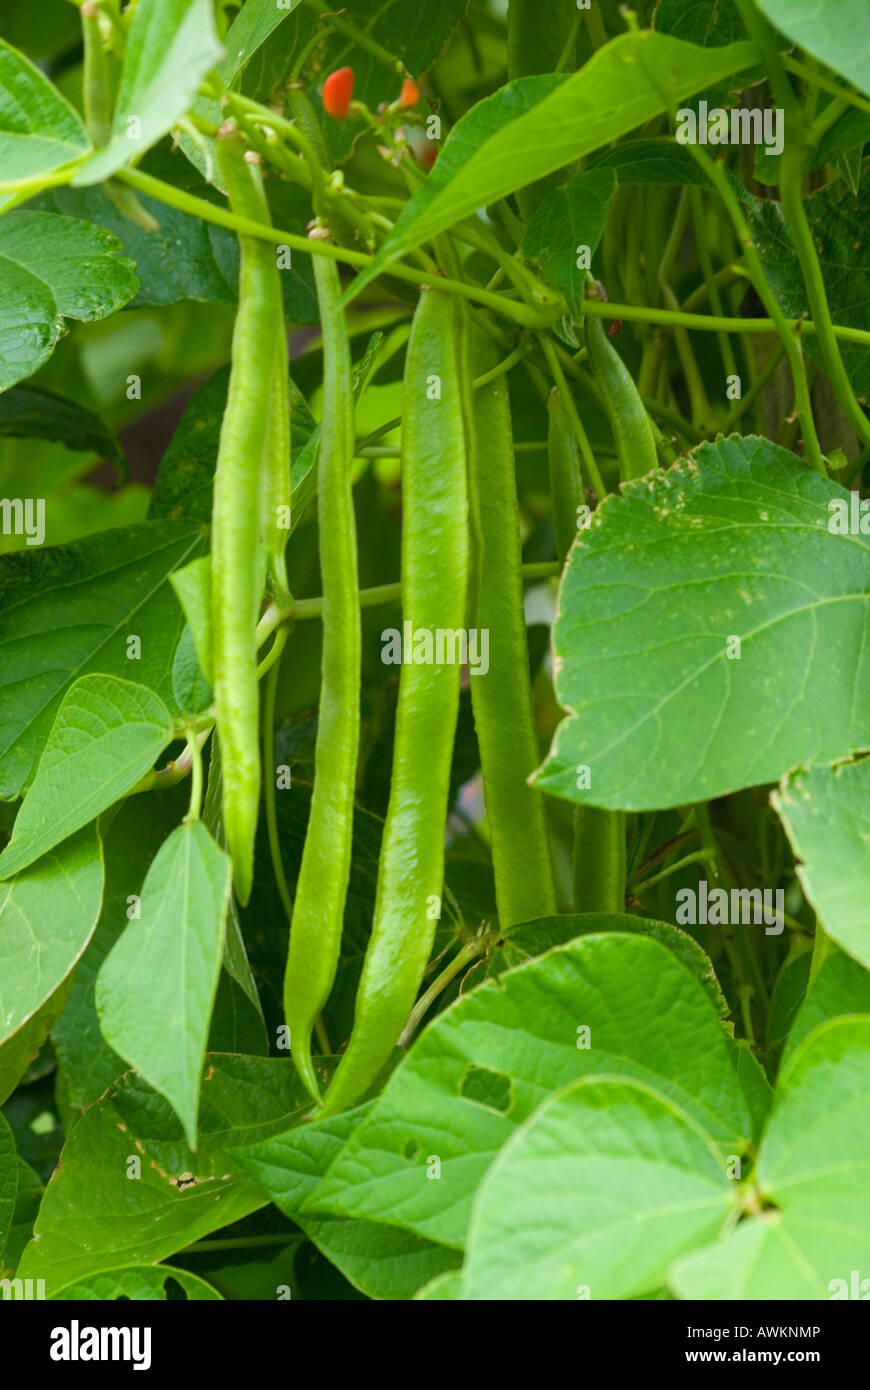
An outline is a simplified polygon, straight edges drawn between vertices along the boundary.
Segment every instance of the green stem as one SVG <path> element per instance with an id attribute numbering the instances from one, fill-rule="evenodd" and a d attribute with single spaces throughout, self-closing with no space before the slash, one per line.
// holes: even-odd
<path id="1" fill-rule="evenodd" d="M 689 192 L 695 235 L 695 241 L 708 300 L 715 315 L 723 317 L 722 302 L 712 265 L 712 259 L 704 225 L 704 206 L 701 188 L 692 187 Z M 736 362 L 730 340 L 726 333 L 720 331 L 717 336 L 726 378 L 737 374 Z"/>
<path id="2" fill-rule="evenodd" d="M 681 325 L 689 329 L 718 332 L 740 333 L 777 333 L 779 324 L 775 318 L 745 318 L 698 314 L 683 310 L 673 311 L 643 306 L 585 300 L 584 314 L 592 314 L 601 317 L 668 325 Z M 839 339 L 870 346 L 870 331 L 835 325 L 833 331 Z M 807 332 L 815 332 L 815 322 L 804 319 L 791 319 L 777 314 L 777 318 L 784 327 L 792 329 L 800 327 Z M 689 146 L 693 150 L 699 147 Z"/>
<path id="3" fill-rule="evenodd" d="M 574 888 L 574 910 L 578 913 L 624 913 L 626 880 L 625 812 L 576 805 L 574 817 L 573 882 Z"/>
<path id="4" fill-rule="evenodd" d="M 800 265 L 814 326 L 825 368 L 839 402 L 863 443 L 870 444 L 870 424 L 855 396 L 837 342 L 818 255 L 806 214 L 802 194 L 804 146 L 800 144 L 786 148 L 781 160 L 781 205 Z"/>
<path id="5" fill-rule="evenodd" d="M 200 742 L 195 734 L 191 733 L 188 736 L 188 749 L 190 754 L 191 778 L 191 792 L 188 812 L 184 819 L 186 824 L 200 819 L 203 785 L 203 768 Z"/>
<path id="6" fill-rule="evenodd" d="M 397 1045 L 403 1047 L 407 1046 L 432 1004 L 449 984 L 468 966 L 485 953 L 491 943 L 491 933 L 484 933 L 466 942 L 419 999 L 416 1003 L 398 1040 Z"/>
<path id="7" fill-rule="evenodd" d="M 788 355 L 794 385 L 795 413 L 800 423 L 808 462 L 826 477 L 827 472 L 816 431 L 802 349 L 792 322 L 786 319 L 768 282 L 749 228 L 721 163 L 713 161 L 704 148 L 697 144 L 690 144 L 688 148 L 719 193 L 730 217 L 745 257 L 748 271 L 754 287 L 774 323 Z"/>
<path id="8" fill-rule="evenodd" d="M 721 426 L 722 433 L 726 434 L 731 432 L 739 420 L 768 383 L 774 374 L 785 353 L 785 346 L 780 342 L 776 349 L 771 354 L 768 361 L 750 388 L 740 400 Z"/>
<path id="9" fill-rule="evenodd" d="M 710 852 L 707 848 L 691 853 L 662 870 L 632 886 L 631 891 L 634 896 L 640 898 L 651 888 L 680 870 L 692 864 L 702 862 L 710 864 Z"/>
<path id="10" fill-rule="evenodd" d="M 541 335 L 539 339 L 555 383 L 560 392 L 563 404 L 581 453 L 588 481 L 600 502 L 607 494 L 607 490 L 600 473 L 585 430 L 583 426 L 555 348 L 549 336 Z"/>
<path id="11" fill-rule="evenodd" d="M 825 91 L 842 101 L 846 102 L 860 110 L 870 114 L 870 101 L 863 97 L 825 77 L 807 68 L 803 63 L 789 55 L 783 55 L 780 60 L 784 68 L 795 75 Z"/>
<path id="12" fill-rule="evenodd" d="M 306 5 L 328 21 L 331 27 L 352 41 L 355 46 L 365 49 L 380 61 L 403 78 L 407 75 L 406 69 L 398 58 L 369 35 L 366 30 L 359 28 L 341 17 L 326 0 L 302 0 Z"/>
<path id="13" fill-rule="evenodd" d="M 117 177 L 144 194 L 199 219 L 308 254 L 318 255 L 359 268 L 368 266 L 374 258 L 368 254 L 341 247 L 330 241 L 312 239 L 239 216 L 179 189 L 138 169 L 126 168 L 118 171 Z M 507 300 L 476 285 L 439 276 L 437 289 L 490 307 L 499 314 L 524 326 L 542 328 L 548 327 L 560 316 L 560 304 L 536 307 Z M 397 262 L 390 264 L 385 274 L 419 286 L 431 286 L 432 275 Z"/>

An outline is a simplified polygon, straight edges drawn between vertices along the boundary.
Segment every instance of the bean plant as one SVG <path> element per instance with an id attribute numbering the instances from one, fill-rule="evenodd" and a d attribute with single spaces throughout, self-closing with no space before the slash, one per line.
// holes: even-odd
<path id="1" fill-rule="evenodd" d="M 0 574 L 0 1287 L 5 1297 L 59 1299 L 824 1300 L 870 1296 L 870 506 L 861 496 L 870 448 L 868 186 L 870 13 L 865 0 L 636 0 L 128 0 L 10 0 L 0 15 Z"/>

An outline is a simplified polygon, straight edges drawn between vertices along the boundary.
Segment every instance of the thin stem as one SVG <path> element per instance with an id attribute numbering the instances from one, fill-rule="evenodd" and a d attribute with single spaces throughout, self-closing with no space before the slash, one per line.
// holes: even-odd
<path id="1" fill-rule="evenodd" d="M 329 21 L 332 28 L 351 40 L 355 45 L 366 50 L 403 78 L 407 75 L 406 70 L 398 58 L 369 35 L 366 30 L 360 29 L 342 17 L 339 13 L 335 13 L 326 0 L 302 0 L 307 6 Z"/>
<path id="2" fill-rule="evenodd" d="M 721 428 L 723 433 L 729 433 L 752 403 L 756 399 L 772 377 L 785 354 L 785 345 L 780 342 L 770 356 L 765 366 L 751 386 L 722 424 Z"/>
<path id="3" fill-rule="evenodd" d="M 737 334 L 748 333 L 777 333 L 777 321 L 773 318 L 745 318 L 698 314 L 682 309 L 678 311 L 586 299 L 583 313 L 604 317 L 666 325 L 681 325 L 687 328 L 714 332 L 723 331 Z M 839 339 L 870 346 L 870 331 L 835 325 L 832 330 Z M 815 322 L 805 319 L 792 319 L 779 315 L 781 323 L 792 330 L 800 326 L 806 332 L 815 332 Z"/>
<path id="4" fill-rule="evenodd" d="M 116 177 L 145 194 L 202 220 L 308 254 L 320 255 L 359 268 L 368 266 L 374 258 L 368 254 L 341 247 L 329 241 L 308 238 L 243 217 L 216 206 L 137 169 L 127 168 L 118 171 Z M 562 311 L 561 303 L 538 307 L 514 302 L 488 292 L 480 286 L 439 276 L 437 281 L 438 289 L 489 307 L 501 315 L 522 325 L 534 328 L 544 328 L 556 321 Z M 420 286 L 432 286 L 432 275 L 392 261 L 384 274 Z"/>
<path id="5" fill-rule="evenodd" d="M 717 190 L 725 205 L 744 253 L 748 270 L 754 287 L 775 325 L 788 355 L 794 384 L 795 412 L 800 424 L 808 461 L 826 478 L 827 472 L 816 431 L 802 349 L 792 323 L 786 319 L 768 282 L 748 226 L 721 163 L 712 161 L 704 148 L 697 144 L 690 144 L 688 148 Z"/>
<path id="6" fill-rule="evenodd" d="M 507 373 L 520 362 L 525 354 L 525 346 L 520 343 L 509 356 L 489 371 L 477 378 L 472 383 L 473 390 L 477 390 Z"/>
<path id="7" fill-rule="evenodd" d="M 398 1046 L 406 1047 L 432 1004 L 457 975 L 487 950 L 491 942 L 492 933 L 484 933 L 467 941 L 417 1001 L 398 1040 Z"/>
<path id="8" fill-rule="evenodd" d="M 842 359 L 834 328 L 817 251 L 806 214 L 802 193 L 804 146 L 800 144 L 786 149 L 781 160 L 781 205 L 800 266 L 823 362 L 838 401 L 864 444 L 870 443 L 870 424 L 856 398 Z"/>
<path id="9" fill-rule="evenodd" d="M 813 83 L 820 89 L 870 115 L 870 101 L 864 97 L 807 68 L 805 64 L 789 55 L 783 55 L 781 59 L 782 66 L 788 71 L 808 82 Z"/>
<path id="10" fill-rule="evenodd" d="M 680 870 L 692 864 L 702 862 L 711 864 L 710 852 L 707 848 L 691 853 L 654 875 L 631 886 L 631 891 L 634 896 L 639 898 L 649 889 L 661 882 Z"/>
<path id="11" fill-rule="evenodd" d="M 582 423 L 556 351 L 550 338 L 541 334 L 540 341 L 555 383 L 559 390 L 582 456 L 587 478 L 600 501 L 606 496 L 607 492 L 585 430 Z"/>
<path id="12" fill-rule="evenodd" d="M 695 241 L 704 282 L 707 289 L 707 298 L 715 315 L 723 317 L 723 309 L 719 288 L 714 275 L 709 245 L 705 234 L 702 190 L 693 186 L 689 191 L 689 195 L 695 234 Z M 726 377 L 737 375 L 736 362 L 730 340 L 726 333 L 720 331 L 717 336 Z"/>
<path id="13" fill-rule="evenodd" d="M 186 824 L 200 819 L 203 785 L 203 767 L 200 742 L 196 735 L 191 733 L 188 737 L 188 749 L 190 754 L 191 778 L 191 790 L 189 808 L 187 814 L 184 819 Z"/>

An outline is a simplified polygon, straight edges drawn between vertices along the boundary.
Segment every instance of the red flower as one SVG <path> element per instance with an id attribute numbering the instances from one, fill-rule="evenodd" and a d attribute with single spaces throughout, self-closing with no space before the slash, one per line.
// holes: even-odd
<path id="1" fill-rule="evenodd" d="M 322 91 L 323 107 L 328 114 L 339 119 L 343 119 L 347 117 L 353 92 L 355 76 L 352 67 L 346 66 L 331 73 L 324 82 Z"/>
<path id="2" fill-rule="evenodd" d="M 411 108 L 417 105 L 420 97 L 420 93 L 416 83 L 409 78 L 404 80 L 401 90 L 399 101 L 400 107 L 404 109 Z"/>

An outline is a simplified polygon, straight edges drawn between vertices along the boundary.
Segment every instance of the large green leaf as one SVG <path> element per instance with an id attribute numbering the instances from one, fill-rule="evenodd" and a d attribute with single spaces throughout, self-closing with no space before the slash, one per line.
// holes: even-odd
<path id="1" fill-rule="evenodd" d="M 238 1158 L 282 1212 L 299 1225 L 308 1237 L 353 1285 L 369 1297 L 388 1300 L 407 1299 L 438 1274 L 458 1266 L 461 1256 L 454 1250 L 433 1243 L 412 1232 L 374 1222 L 306 1214 L 303 1204 L 371 1105 L 365 1105 L 335 1117 L 306 1124 L 237 1153 Z"/>
<path id="2" fill-rule="evenodd" d="M 621 497 L 607 498 L 573 548 L 562 584 L 554 636 L 558 701 L 569 712 L 535 781 L 548 792 L 587 804 L 634 809 L 673 807 L 774 780 L 801 762 L 833 760 L 870 745 L 870 655 L 863 637 L 870 610 L 870 543 L 865 537 L 831 534 L 828 502 L 849 495 L 798 461 L 792 454 L 762 439 L 733 437 L 702 445 L 674 467 L 623 486 Z"/>
<path id="3" fill-rule="evenodd" d="M 0 1043 L 7 1043 L 49 1002 L 70 973 L 88 943 L 99 915 L 103 884 L 102 852 L 96 829 L 91 825 L 6 883 L 0 884 Z M 45 1023 L 45 1031 L 54 1023 L 54 1018 Z"/>
<path id="4" fill-rule="evenodd" d="M 866 1103 L 870 1086 L 870 1017 L 847 1017 L 830 1020 L 811 1033 L 793 1055 L 780 1076 L 773 1110 L 762 1144 L 756 1181 L 760 1198 L 769 1208 L 742 1223 L 726 1239 L 678 1263 L 670 1279 L 680 1297 L 711 1299 L 830 1299 L 835 1291 L 834 1280 L 848 1286 L 852 1270 L 866 1271 L 870 1265 L 870 1109 Z"/>
<path id="5" fill-rule="evenodd" d="M 577 1082 L 544 1102 L 503 1148 L 484 1179 L 472 1212 L 461 1297 L 476 1300 L 565 1300 L 582 1296 L 600 1300 L 637 1296 L 660 1288 L 672 1260 L 716 1236 L 736 1201 L 736 1185 L 726 1177 L 727 1156 L 699 1127 L 655 1090 L 631 1081 L 593 1077 Z"/>
<path id="6" fill-rule="evenodd" d="M 141 919 L 132 920 L 100 969 L 96 987 L 96 1002 L 104 1038 L 171 1104 L 182 1121 L 191 1148 L 196 1149 L 196 1127 L 202 1071 L 220 969 L 231 882 L 231 863 L 200 821 L 179 826 L 164 844 L 151 865 L 141 893 Z M 154 980 L 160 980 L 160 991 L 155 993 Z"/>
<path id="7" fill-rule="evenodd" d="M 847 79 L 865 93 L 870 94 L 870 17 L 866 0 L 758 0 L 759 7 L 782 33 L 808 53 Z"/>
<path id="8" fill-rule="evenodd" d="M 668 109 L 670 105 L 753 63 L 758 56 L 753 44 L 743 43 L 707 50 L 665 35 L 645 31 L 621 35 L 597 51 L 579 72 L 571 76 L 544 75 L 518 79 L 473 107 L 453 128 L 426 183 L 415 193 L 370 267 L 354 282 L 354 293 L 392 261 L 484 206 L 592 152 Z"/>
<path id="9" fill-rule="evenodd" d="M 200 554 L 205 543 L 202 529 L 187 523 L 159 520 L 94 535 L 64 546 L 24 551 L 0 558 L 0 797 L 15 798 L 30 777 L 64 692 L 79 675 L 101 671 L 118 677 L 134 675 L 141 684 L 150 686 L 173 708 L 171 676 L 173 655 L 185 620 L 167 578 L 172 571 Z M 136 658 L 128 639 L 138 636 L 141 650 Z"/>
<path id="10" fill-rule="evenodd" d="M 771 798 L 784 825 L 799 865 L 796 872 L 827 933 L 846 951 L 870 970 L 870 919 L 867 912 L 870 899 L 870 759 L 833 768 L 820 767 L 794 773 Z"/>
<path id="11" fill-rule="evenodd" d="M 30 1066 L 39 1056 L 40 1051 L 48 1035 L 62 1013 L 71 990 L 72 976 L 68 975 L 12 1035 L 0 1044 L 0 1105 L 4 1104 L 25 1076 Z"/>
<path id="12" fill-rule="evenodd" d="M 214 1055 L 210 1057 L 204 1080 L 199 1126 L 199 1151 L 194 1155 L 184 1141 L 182 1128 L 168 1103 L 130 1072 L 82 1115 L 66 1142 L 59 1165 L 49 1182 L 36 1225 L 36 1236 L 25 1252 L 19 1270 L 20 1277 L 46 1278 L 48 1298 L 73 1281 L 130 1264 L 156 1263 L 210 1232 L 235 1221 L 264 1205 L 264 1197 L 233 1156 L 232 1150 L 285 1130 L 310 1110 L 310 1101 L 287 1060 Z"/>
<path id="13" fill-rule="evenodd" d="M 72 182 L 87 185 L 103 181 L 135 157 L 140 156 L 166 134 L 191 105 L 201 81 L 222 56 L 214 25 L 214 11 L 210 0 L 139 0 L 131 25 L 126 46 L 123 73 L 108 145 L 91 156 L 77 171 Z"/>
<path id="14" fill-rule="evenodd" d="M 0 179 L 11 181 L 48 174 L 82 156 L 89 149 L 90 142 L 81 118 L 46 76 L 20 52 L 0 39 Z M 9 198 L 0 193 L 0 209 Z"/>
<path id="15" fill-rule="evenodd" d="M 17 1195 L 11 1226 L 7 1233 L 5 1249 L 2 1253 L 2 1263 L 14 1272 L 27 1241 L 31 1238 L 33 1227 L 43 1192 L 43 1185 L 38 1176 L 28 1164 L 19 1158 L 18 1162 Z"/>
<path id="16" fill-rule="evenodd" d="M 310 1211 L 363 1217 L 404 1227 L 447 1245 L 463 1246 L 473 1195 L 497 1152 L 515 1130 L 549 1094 L 582 1077 L 601 1074 L 634 1079 L 657 1091 L 730 1152 L 741 1153 L 750 1130 L 749 1118 L 719 1019 L 699 982 L 657 940 L 615 933 L 587 936 L 537 958 L 468 994 L 436 1018 L 394 1073 L 369 1116 L 352 1135 L 307 1204 Z M 440 1162 L 440 1181 L 427 1181 L 425 1169 L 431 1155 Z"/>
<path id="17" fill-rule="evenodd" d="M 9 878 L 87 824 L 135 786 L 151 768 L 174 734 L 171 717 L 160 698 L 146 687 L 109 676 L 91 675 L 80 678 L 69 690 L 60 705 L 33 782 L 16 817 L 11 840 L 0 856 L 0 878 Z"/>
<path id="18" fill-rule="evenodd" d="M 122 245 L 110 232 L 86 222 L 42 212 L 14 211 L 0 218 L 0 392 L 33 374 L 47 361 L 65 330 L 64 319 L 100 320 L 116 312 L 136 294 L 137 282 L 132 262 L 118 255 Z"/>

